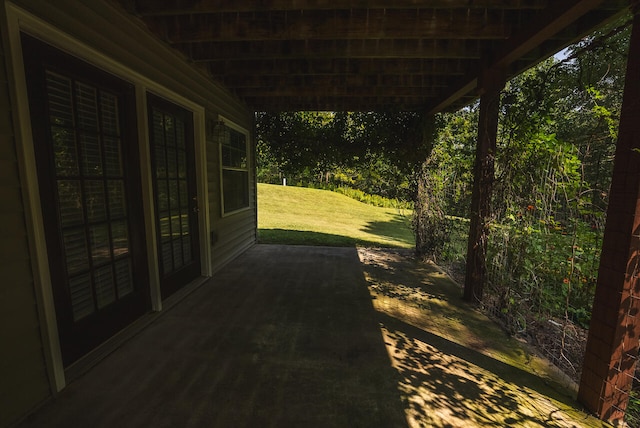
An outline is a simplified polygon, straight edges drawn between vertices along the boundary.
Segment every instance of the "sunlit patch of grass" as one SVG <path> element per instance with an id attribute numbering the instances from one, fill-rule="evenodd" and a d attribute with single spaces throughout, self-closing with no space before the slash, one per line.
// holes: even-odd
<path id="1" fill-rule="evenodd" d="M 462 301 L 460 287 L 433 265 L 422 263 L 404 250 L 382 250 L 359 248 L 358 252 L 374 307 L 377 312 L 389 359 L 399 375 L 398 389 L 405 407 L 405 414 L 408 427 L 431 427 L 438 428 L 502 426 L 533 427 L 604 427 L 609 425 L 582 412 L 574 400 L 576 389 L 548 361 L 538 356 L 525 344 L 507 335 L 505 331 L 475 308 Z"/>
<path id="2" fill-rule="evenodd" d="M 415 244 L 410 225 L 411 211 L 391 208 L 374 207 L 354 200 L 348 197 L 331 191 L 278 185 L 258 184 L 258 216 L 259 242 L 266 243 L 301 244 L 308 245 L 394 247 L 399 248 L 413 248 Z"/>

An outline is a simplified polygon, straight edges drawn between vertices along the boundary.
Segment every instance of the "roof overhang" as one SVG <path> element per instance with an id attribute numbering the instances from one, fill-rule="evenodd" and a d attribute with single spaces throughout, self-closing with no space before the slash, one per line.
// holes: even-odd
<path id="1" fill-rule="evenodd" d="M 137 15 L 150 30 L 240 97 L 255 111 L 342 110 L 356 111 L 395 110 L 435 112 L 462 107 L 475 99 L 484 89 L 479 77 L 483 72 L 495 70 L 509 78 L 536 64 L 613 19 L 629 7 L 629 0 L 117 0 L 131 13 Z"/>

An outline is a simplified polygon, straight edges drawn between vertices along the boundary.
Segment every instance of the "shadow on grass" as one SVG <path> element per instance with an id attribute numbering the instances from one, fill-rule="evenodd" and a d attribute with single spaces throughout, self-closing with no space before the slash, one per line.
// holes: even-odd
<path id="1" fill-rule="evenodd" d="M 532 398 L 541 379 L 433 334 L 409 325 L 391 317 L 382 316 L 383 330 L 387 344 L 395 350 L 393 358 L 400 377 L 399 389 L 405 396 L 408 419 L 430 427 L 497 426 L 565 427 L 567 421 L 557 420 L 555 414 L 559 410 L 545 398 Z"/>
<path id="2" fill-rule="evenodd" d="M 377 221 L 370 222 L 361 230 L 367 233 L 385 238 L 386 239 L 393 240 L 403 244 L 414 245 L 414 239 L 410 221 L 407 217 L 398 214 L 390 221 L 381 222 Z"/>
<path id="3" fill-rule="evenodd" d="M 308 245 L 315 246 L 348 247 L 362 246 L 371 247 L 398 247 L 402 244 L 395 245 L 372 240 L 360 239 L 347 236 L 318 232 L 281 229 L 258 229 L 258 242 L 262 244 Z M 397 242 L 412 243 L 407 240 L 403 240 L 393 237 Z"/>
<path id="4" fill-rule="evenodd" d="M 428 426 L 436 428 L 496 426 L 555 427 L 608 426 L 583 413 L 580 406 L 573 398 L 574 393 L 522 344 L 510 337 L 495 324 L 461 299 L 460 287 L 432 265 L 422 263 L 406 250 L 384 250 L 358 249 L 360 259 L 382 330 L 389 356 L 400 377 L 399 386 L 410 426 Z"/>

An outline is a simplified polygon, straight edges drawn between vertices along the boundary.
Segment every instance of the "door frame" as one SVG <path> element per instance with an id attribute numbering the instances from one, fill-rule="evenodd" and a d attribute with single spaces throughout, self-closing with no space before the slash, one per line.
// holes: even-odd
<path id="1" fill-rule="evenodd" d="M 124 296 L 116 296 L 114 287 L 114 301 L 100 308 L 98 299 L 92 313 L 78 320 L 74 320 L 71 293 L 63 284 L 69 285 L 73 275 L 63 267 L 66 261 L 63 240 L 65 226 L 61 223 L 60 212 L 48 213 L 43 220 L 50 259 L 49 263 L 56 306 L 58 326 L 63 354 L 63 360 L 67 361 L 68 367 L 149 310 L 148 275 L 145 236 L 143 230 L 142 204 L 138 194 L 140 187 L 138 148 L 134 90 L 133 85 L 32 37 L 25 37 L 21 41 L 30 52 L 28 59 L 29 68 L 27 81 L 32 91 L 29 104 L 33 118 L 47 118 L 49 93 L 45 84 L 45 75 L 50 71 L 76 82 L 87 81 L 97 91 L 115 94 L 118 98 L 118 117 L 120 121 L 120 143 L 122 171 L 119 175 L 125 191 L 123 195 L 126 204 L 127 256 L 131 264 L 132 292 Z M 50 145 L 53 139 L 50 122 L 46 119 L 32 122 L 32 134 L 36 136 L 38 175 L 42 198 L 41 203 L 51 208 L 60 208 L 61 199 L 55 184 L 57 180 L 70 179 L 58 175 L 54 162 L 54 155 Z M 82 212 L 83 222 L 72 226 L 76 231 L 81 226 L 87 259 L 86 264 L 89 274 L 96 272 L 91 247 L 87 246 L 88 232 L 92 226 L 87 212 Z M 90 180 L 97 180 L 102 183 L 102 192 L 106 192 L 105 188 L 109 175 L 107 171 L 88 177 L 82 171 L 80 156 L 78 156 L 78 171 L 72 179 L 86 183 Z M 92 224 L 115 224 L 107 210 L 107 195 L 102 193 L 105 197 L 104 218 Z M 107 265 L 114 269 L 117 257 L 111 252 Z M 74 125 L 74 135 L 83 132 Z M 109 243 L 113 244 L 111 232 L 107 232 Z M 83 199 L 85 208 L 88 200 L 85 193 Z M 115 280 L 115 272 L 111 271 Z"/>
<path id="2" fill-rule="evenodd" d="M 184 266 L 173 272 L 170 279 L 166 276 L 160 278 L 161 293 L 164 300 L 196 278 L 202 272 L 200 254 L 200 237 L 198 229 L 198 224 L 200 218 L 197 188 L 196 171 L 188 171 L 196 165 L 195 143 L 192 126 L 192 121 L 185 120 L 185 139 L 187 186 L 192 186 L 194 202 L 188 197 L 188 210 L 192 245 L 192 248 L 196 247 L 198 254 L 197 264 L 190 266 Z M 192 112 L 162 97 L 149 93 L 147 97 L 148 118 L 147 123 L 149 130 L 149 151 L 153 152 L 151 147 L 158 144 L 152 141 L 153 114 L 150 110 L 156 108 L 163 113 L 171 114 L 182 117 L 184 112 L 187 118 L 192 118 Z M 156 210 L 158 206 L 157 193 L 158 187 L 158 179 L 155 175 L 157 158 L 152 152 L 152 171 L 153 197 Z M 161 238 L 158 222 L 159 218 L 155 215 L 156 229 L 156 242 L 160 244 Z M 159 252 L 160 245 L 156 246 Z M 159 256 L 157 262 L 160 266 Z"/>
<path id="3" fill-rule="evenodd" d="M 51 390 L 54 395 L 66 386 L 65 368 L 62 360 L 45 235 L 32 132 L 26 80 L 20 35 L 23 32 L 39 39 L 55 48 L 62 50 L 134 85 L 136 96 L 137 134 L 140 153 L 140 170 L 142 185 L 142 198 L 150 285 L 151 307 L 154 311 L 162 310 L 157 253 L 151 162 L 149 142 L 146 93 L 151 92 L 185 108 L 193 113 L 194 144 L 197 193 L 201 208 L 198 229 L 200 240 L 201 275 L 212 276 L 211 247 L 208 242 L 211 230 L 210 222 L 206 157 L 205 124 L 205 110 L 203 106 L 186 98 L 155 81 L 135 71 L 60 29 L 10 2 L 3 4 L 5 14 L 0 13 L 0 20 L 5 28 L 2 34 L 5 43 L 10 95 L 14 116 L 15 140 L 28 236 L 34 287 L 43 346 L 43 352 Z"/>

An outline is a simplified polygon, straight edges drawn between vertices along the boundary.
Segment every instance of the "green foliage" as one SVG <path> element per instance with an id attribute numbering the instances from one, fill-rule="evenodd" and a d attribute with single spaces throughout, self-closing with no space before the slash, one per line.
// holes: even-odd
<path id="1" fill-rule="evenodd" d="M 512 79 L 502 92 L 495 164 L 495 177 L 487 254 L 488 282 L 485 304 L 499 314 L 513 332 L 526 332 L 532 320 L 557 319 L 587 327 L 595 288 L 624 86 L 630 17 L 625 17 L 567 49 L 563 61 L 552 58 Z M 259 180 L 279 183 L 285 175 L 291 183 L 322 185 L 372 204 L 388 203 L 381 197 L 414 202 L 415 209 L 412 223 L 418 253 L 457 265 L 466 258 L 468 221 L 477 135 L 478 103 L 456 112 L 438 115 L 434 121 L 427 121 L 417 113 L 406 112 L 312 113 L 258 114 Z M 632 395 L 629 410 L 640 409 L 638 395 Z"/>
<path id="2" fill-rule="evenodd" d="M 494 185 L 487 258 L 488 286 L 485 304 L 494 308 L 513 331 L 525 331 L 530 320 L 558 318 L 587 327 L 595 288 L 621 103 L 629 28 L 625 17 L 611 27 L 569 48 L 567 60 L 559 61 L 552 58 L 516 77 L 507 84 L 502 94 L 498 134 L 498 148 L 495 158 L 496 179 Z M 475 105 L 461 111 L 441 116 L 442 126 L 434 145 L 430 164 L 437 166 L 426 170 L 432 193 L 445 200 L 443 210 L 450 215 L 467 216 L 470 199 L 476 135 L 477 109 Z M 454 219 L 448 224 L 452 241 L 443 246 L 442 257 L 453 262 L 463 259 L 466 252 L 466 233 L 460 233 L 467 225 Z"/>
<path id="3" fill-rule="evenodd" d="M 426 159 L 431 147 L 424 138 L 425 130 L 430 125 L 420 114 L 409 112 L 286 112 L 277 114 L 257 113 L 257 126 L 258 182 L 277 184 L 285 178 L 290 185 L 311 186 L 319 183 L 338 186 L 344 185 L 374 195 L 411 202 L 415 190 L 409 179 L 414 168 Z"/>
<path id="4" fill-rule="evenodd" d="M 427 172 L 429 168 L 429 163 L 425 162 L 421 172 L 417 174 L 417 195 L 415 203 L 412 225 L 416 242 L 416 252 L 421 255 L 433 261 L 437 261 L 443 253 L 446 244 L 449 240 L 449 234 L 448 221 L 445 215 L 444 206 L 443 189 L 431 180 L 432 175 Z"/>
<path id="5" fill-rule="evenodd" d="M 498 300 L 498 307 L 507 324 L 515 331 L 521 331 L 526 327 L 521 321 L 529 318 L 542 319 L 552 317 L 566 318 L 586 328 L 589 324 L 591 303 L 595 289 L 599 249 L 594 234 L 586 230 L 570 231 L 555 224 L 524 225 L 514 222 L 510 224 L 495 226 L 491 231 L 488 250 L 489 292 Z M 582 240 L 584 247 L 575 243 Z M 583 230 L 585 225 L 578 225 Z"/>
<path id="6" fill-rule="evenodd" d="M 640 390 L 635 389 L 630 392 L 629 397 L 629 402 L 627 408 L 626 414 L 625 421 L 630 427 L 636 426 L 640 426 Z"/>
<path id="7" fill-rule="evenodd" d="M 471 201 L 473 174 L 473 168 L 475 156 L 475 143 L 477 136 L 478 111 L 477 105 L 455 112 L 438 116 L 438 126 L 439 132 L 430 157 L 425 167 L 424 173 L 428 176 L 432 192 L 437 195 L 443 205 L 442 210 L 452 216 L 467 217 Z"/>
<path id="8" fill-rule="evenodd" d="M 363 203 L 377 207 L 398 209 L 405 210 L 413 210 L 413 203 L 395 198 L 388 198 L 381 196 L 367 193 L 361 190 L 345 186 L 324 185 L 326 186 L 319 186 L 319 188 L 327 189 L 346 196 Z"/>

